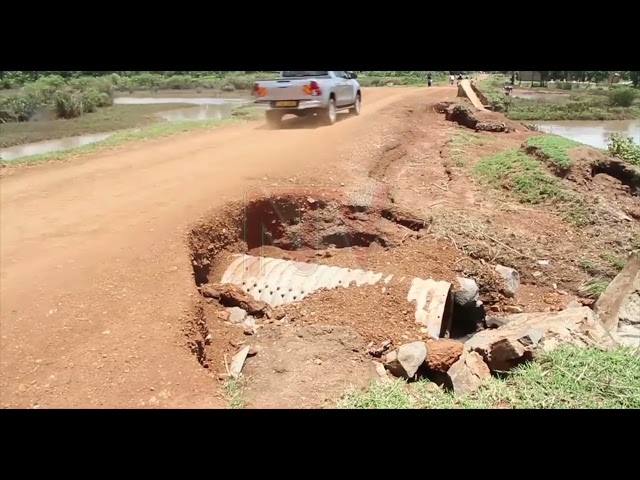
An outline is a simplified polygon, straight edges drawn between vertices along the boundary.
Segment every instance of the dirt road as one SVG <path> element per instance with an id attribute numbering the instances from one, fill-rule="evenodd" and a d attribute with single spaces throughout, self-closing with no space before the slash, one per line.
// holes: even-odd
<path id="1" fill-rule="evenodd" d="M 456 94 L 452 87 L 425 89 L 369 89 L 364 92 L 362 116 L 347 118 L 330 128 L 293 128 L 280 131 L 264 131 L 260 122 L 195 133 L 120 148 L 63 164 L 54 164 L 21 170 L 0 180 L 1 350 L 1 405 L 6 408 L 44 408 L 219 407 L 225 405 L 214 381 L 188 350 L 182 331 L 196 292 L 184 237 L 189 225 L 209 209 L 238 196 L 250 186 L 273 179 L 314 178 L 316 171 L 332 172 L 344 154 L 366 154 L 367 147 L 357 140 L 385 126 L 379 115 L 396 102 L 409 102 L 414 94 L 439 100 Z"/>

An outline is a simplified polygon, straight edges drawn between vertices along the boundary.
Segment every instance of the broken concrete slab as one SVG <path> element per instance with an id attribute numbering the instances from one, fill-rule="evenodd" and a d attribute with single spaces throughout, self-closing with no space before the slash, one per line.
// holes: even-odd
<path id="1" fill-rule="evenodd" d="M 562 344 L 571 343 L 582 346 L 597 345 L 603 347 L 613 347 L 618 343 L 602 325 L 593 311 L 588 306 L 549 313 L 526 313 L 511 315 L 507 317 L 509 323 L 496 329 L 486 330 L 478 333 L 465 343 L 465 350 L 478 352 L 493 371 L 507 371 L 522 362 L 531 359 L 538 348 L 550 349 Z"/>
<path id="2" fill-rule="evenodd" d="M 229 375 L 234 378 L 238 378 L 240 375 L 244 366 L 244 364 L 249 353 L 251 348 L 250 346 L 244 346 L 237 354 L 233 356 L 231 363 L 229 367 Z"/>
<path id="3" fill-rule="evenodd" d="M 427 356 L 427 348 L 425 343 L 420 341 L 402 345 L 396 350 L 387 355 L 386 359 L 387 361 L 385 365 L 391 374 L 397 377 L 409 379 L 413 378 L 422 364 L 424 363 Z"/>
<path id="4" fill-rule="evenodd" d="M 495 270 L 500 274 L 503 279 L 504 283 L 504 292 L 506 296 L 511 297 L 515 296 L 518 288 L 520 284 L 520 277 L 519 272 L 512 268 L 501 265 L 496 265 Z"/>
<path id="5" fill-rule="evenodd" d="M 594 304 L 594 310 L 598 315 L 604 326 L 610 331 L 616 331 L 620 323 L 627 325 L 637 325 L 640 329 L 640 252 L 635 252 L 630 255 L 624 268 L 608 286 L 607 288 Z"/>
<path id="6" fill-rule="evenodd" d="M 444 281 L 437 281 L 429 279 L 425 280 L 418 278 L 414 278 L 406 300 L 416 302 L 416 307 L 415 318 L 417 323 L 427 328 L 429 335 L 433 338 L 439 338 L 447 336 L 451 326 L 453 301 L 452 302 L 451 284 Z"/>
<path id="7" fill-rule="evenodd" d="M 447 372 L 447 376 L 450 382 L 450 386 L 456 394 L 462 395 L 471 393 L 479 388 L 484 381 L 491 377 L 491 373 L 489 368 L 479 354 L 473 351 L 465 351 L 462 355 L 451 367 Z"/>
<path id="8" fill-rule="evenodd" d="M 479 300 L 479 288 L 474 279 L 463 277 L 457 277 L 457 281 L 460 287 L 454 292 L 454 300 L 456 304 L 463 307 L 467 306 L 474 305 L 477 300 Z"/>
<path id="9" fill-rule="evenodd" d="M 386 285 L 393 280 L 393 274 L 384 277 L 382 273 L 263 257 L 255 257 L 248 255 L 237 255 L 222 276 L 221 284 L 213 286 L 224 306 L 238 306 L 257 318 L 264 316 L 271 319 L 275 314 L 270 308 L 302 300 L 308 295 L 323 289 L 346 288 L 352 286 L 372 285 L 382 282 Z M 450 329 L 453 303 L 451 292 L 451 284 L 445 281 L 414 278 L 407 296 L 407 302 L 416 302 L 415 313 L 416 322 L 426 327 L 433 338 L 446 337 Z"/>

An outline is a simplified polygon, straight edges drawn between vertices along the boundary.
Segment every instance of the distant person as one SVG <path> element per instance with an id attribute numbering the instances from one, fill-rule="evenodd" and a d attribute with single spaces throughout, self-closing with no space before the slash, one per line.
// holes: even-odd
<path id="1" fill-rule="evenodd" d="M 454 85 L 455 79 L 455 77 L 452 73 L 450 76 L 450 85 Z"/>
<path id="2" fill-rule="evenodd" d="M 463 77 L 460 73 L 457 79 L 458 80 L 457 84 L 460 85 L 460 83 L 463 79 Z"/>
<path id="3" fill-rule="evenodd" d="M 433 75 L 429 74 L 427 76 L 427 81 L 428 87 L 432 86 L 432 76 Z"/>

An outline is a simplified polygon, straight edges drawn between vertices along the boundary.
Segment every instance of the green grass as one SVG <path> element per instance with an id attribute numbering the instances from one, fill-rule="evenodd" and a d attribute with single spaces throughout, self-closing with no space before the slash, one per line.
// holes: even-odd
<path id="1" fill-rule="evenodd" d="M 449 149 L 454 167 L 461 167 L 465 165 L 464 155 L 467 153 L 464 147 L 471 145 L 476 145 L 480 146 L 484 145 L 488 142 L 487 138 L 477 133 L 471 132 L 464 130 L 457 130 L 453 135 L 449 144 Z"/>
<path id="2" fill-rule="evenodd" d="M 626 260 L 620 258 L 610 252 L 603 252 L 600 256 L 603 260 L 609 264 L 618 271 L 622 270 L 626 264 Z"/>
<path id="3" fill-rule="evenodd" d="M 224 381 L 223 388 L 224 391 L 227 396 L 229 404 L 228 408 L 233 409 L 242 409 L 246 407 L 246 404 L 243 399 L 243 394 L 245 385 L 245 381 L 243 377 L 237 379 L 229 378 Z"/>
<path id="4" fill-rule="evenodd" d="M 606 351 L 596 348 L 582 348 L 567 344 L 549 352 L 542 352 L 538 360 L 518 367 L 504 380 L 493 378 L 488 380 L 474 393 L 464 396 L 457 396 L 428 387 L 429 383 L 421 381 L 408 385 L 403 380 L 396 380 L 387 384 L 374 383 L 366 390 L 351 389 L 338 403 L 338 408 L 367 409 L 481 409 L 502 408 L 525 409 L 623 409 L 640 408 L 640 354 L 626 347 Z"/>
<path id="5" fill-rule="evenodd" d="M 539 161 L 516 149 L 502 151 L 480 160 L 473 169 L 473 173 L 495 188 L 500 188 L 506 190 L 516 197 L 522 203 L 538 204 L 547 200 L 561 198 L 564 192 L 558 179 L 547 173 Z"/>
<path id="6" fill-rule="evenodd" d="M 222 121 L 214 120 L 171 122 L 166 122 L 149 125 L 137 130 L 127 130 L 116 133 L 102 141 L 76 148 L 63 151 L 47 153 L 25 157 L 10 161 L 0 161 L 0 165 L 7 166 L 31 165 L 53 161 L 65 161 L 70 160 L 80 155 L 91 153 L 118 146 L 130 142 L 166 137 L 191 131 L 218 127 L 224 125 L 242 123 L 255 118 L 262 114 L 261 110 L 251 106 L 241 106 L 234 110 L 231 118 Z"/>
<path id="7" fill-rule="evenodd" d="M 604 278 L 595 277 L 590 279 L 586 281 L 580 286 L 579 290 L 581 294 L 587 297 L 594 298 L 598 298 L 606 289 L 610 281 Z"/>
<path id="8" fill-rule="evenodd" d="M 529 137 L 525 142 L 525 147 L 536 147 L 545 161 L 549 162 L 552 167 L 561 171 L 568 171 L 572 166 L 572 162 L 567 152 L 571 149 L 581 146 L 581 143 L 556 135 L 541 135 Z"/>

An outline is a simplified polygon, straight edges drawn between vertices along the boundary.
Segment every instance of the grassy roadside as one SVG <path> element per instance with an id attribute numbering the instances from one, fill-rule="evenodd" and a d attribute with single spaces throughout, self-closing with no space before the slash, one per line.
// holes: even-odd
<path id="1" fill-rule="evenodd" d="M 139 129 L 120 131 L 102 141 L 76 148 L 63 151 L 47 153 L 25 157 L 10 161 L 0 161 L 0 166 L 5 167 L 31 165 L 54 161 L 67 161 L 82 155 L 93 153 L 122 145 L 131 142 L 148 140 L 165 137 L 196 130 L 201 130 L 218 127 L 224 125 L 237 124 L 261 118 L 263 114 L 262 110 L 251 105 L 238 106 L 233 112 L 231 118 L 224 120 L 210 120 L 155 123 Z"/>
<path id="2" fill-rule="evenodd" d="M 492 378 L 485 382 L 478 391 L 466 396 L 455 396 L 432 387 L 428 381 L 421 381 L 410 384 L 398 379 L 385 384 L 375 383 L 366 390 L 351 390 L 338 401 L 338 408 L 365 409 L 489 409 L 500 408 L 523 409 L 617 409 L 640 408 L 640 355 L 637 349 L 620 348 L 607 351 L 596 348 L 582 348 L 567 344 L 552 351 L 541 353 L 538 361 L 525 364 L 517 368 L 504 380 Z"/>
<path id="3" fill-rule="evenodd" d="M 598 120 L 623 120 L 640 118 L 640 90 L 629 87 L 619 87 L 607 88 L 590 85 L 570 84 L 571 88 L 549 88 L 540 88 L 530 89 L 526 91 L 539 96 L 534 99 L 516 98 L 519 91 L 517 85 L 513 96 L 505 96 L 501 88 L 510 80 L 506 77 L 492 75 L 478 83 L 478 87 L 487 98 L 495 110 L 503 113 L 510 119 L 524 121 Z"/>

